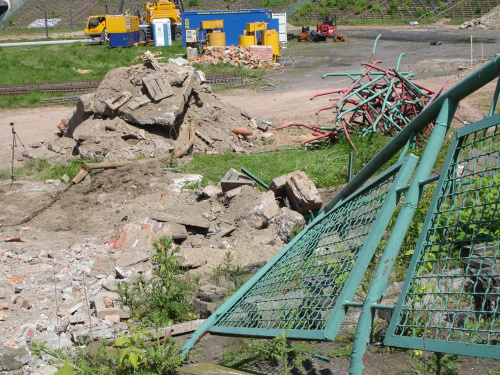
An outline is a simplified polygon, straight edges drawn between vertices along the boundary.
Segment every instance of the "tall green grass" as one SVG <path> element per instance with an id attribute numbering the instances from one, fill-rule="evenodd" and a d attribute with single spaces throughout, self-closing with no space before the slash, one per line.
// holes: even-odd
<path id="1" fill-rule="evenodd" d="M 239 170 L 244 167 L 257 177 L 266 183 L 270 183 L 274 178 L 299 169 L 305 171 L 318 188 L 329 188 L 344 184 L 347 180 L 349 154 L 352 150 L 347 141 L 341 140 L 332 147 L 323 147 L 316 150 L 301 149 L 297 150 L 288 150 L 265 153 L 259 153 L 247 155 L 233 153 L 229 151 L 223 154 L 213 155 L 196 154 L 190 163 L 182 167 L 182 172 L 202 174 L 204 178 L 202 182 L 205 186 L 209 180 L 217 184 L 230 167 Z M 359 139 L 356 143 L 358 150 L 355 154 L 355 160 L 354 169 L 356 173 L 391 139 L 377 134 L 369 138 Z"/>
<path id="2" fill-rule="evenodd" d="M 108 71 L 115 68 L 137 64 L 132 61 L 135 57 L 142 54 L 148 49 L 152 52 L 161 51 L 162 57 L 173 58 L 185 55 L 181 42 L 175 41 L 171 47 L 161 47 L 141 46 L 126 48 L 109 48 L 105 45 L 81 43 L 41 46 L 9 47 L 0 48 L 0 61 L 2 61 L 2 73 L 0 77 L 0 84 L 8 84 L 38 82 L 70 81 L 92 79 L 102 79 Z M 77 69 L 84 70 L 90 70 L 84 74 L 78 73 Z"/>
<path id="3" fill-rule="evenodd" d="M 73 159 L 66 163 L 59 163 L 53 164 L 43 158 L 31 159 L 22 167 L 14 169 L 14 179 L 27 179 L 38 180 L 59 179 L 66 174 L 72 180 L 80 170 L 85 162 L 91 162 L 90 160 L 78 159 Z M 10 170 L 0 170 L 0 180 L 10 179 Z"/>

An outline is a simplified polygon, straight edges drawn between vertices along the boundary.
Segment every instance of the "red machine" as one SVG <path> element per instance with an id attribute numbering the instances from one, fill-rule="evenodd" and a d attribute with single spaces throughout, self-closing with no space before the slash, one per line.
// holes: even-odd
<path id="1" fill-rule="evenodd" d="M 322 34 L 328 37 L 334 38 L 336 36 L 337 32 L 337 26 L 333 26 L 326 24 L 319 24 L 321 25 L 317 25 L 317 32 Z"/>
<path id="2" fill-rule="evenodd" d="M 336 16 L 330 16 L 332 15 L 328 16 L 324 16 L 323 23 L 317 25 L 317 33 L 321 33 L 327 37 L 334 38 L 336 37 L 337 33 L 337 23 Z"/>

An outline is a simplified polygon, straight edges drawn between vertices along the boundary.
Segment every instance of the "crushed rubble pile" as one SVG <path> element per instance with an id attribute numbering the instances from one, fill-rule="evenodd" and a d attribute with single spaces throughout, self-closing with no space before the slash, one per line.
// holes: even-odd
<path id="1" fill-rule="evenodd" d="M 459 29 L 466 29 L 470 28 L 474 29 L 493 30 L 498 30 L 500 27 L 500 6 L 493 9 L 487 14 L 477 19 L 473 19 L 466 21 L 461 25 L 460 25 Z"/>
<path id="2" fill-rule="evenodd" d="M 132 281 L 140 275 L 147 280 L 153 276 L 151 258 L 154 252 L 151 242 L 162 235 L 171 236 L 180 247 L 179 258 L 184 269 L 202 276 L 193 304 L 203 319 L 212 313 L 226 297 L 227 285 L 217 285 L 210 277 L 212 271 L 223 263 L 227 253 L 231 254 L 234 266 L 240 265 L 250 276 L 270 259 L 306 225 L 303 214 L 321 208 L 322 199 L 314 185 L 303 172 L 297 171 L 275 179 L 267 191 L 261 191 L 246 179 L 232 178 L 237 172 L 232 170 L 224 188 L 210 184 L 204 188 L 184 189 L 187 185 L 201 181 L 202 176 L 177 174 L 163 171 L 161 162 L 156 161 L 148 164 L 134 164 L 115 169 L 109 169 L 73 187 L 48 209 L 23 226 L 10 225 L 31 213 L 26 211 L 42 206 L 61 186 L 53 180 L 45 182 L 16 182 L 16 190 L 9 190 L 5 184 L 0 186 L 0 199 L 3 209 L 0 218 L 0 356 L 19 350 L 9 369 L 32 373 L 35 369 L 47 366 L 46 362 L 25 350 L 35 339 L 54 349 L 84 344 L 89 341 L 115 338 L 119 332 L 127 332 L 126 322 L 130 317 L 130 311 L 122 305 L 117 289 L 119 282 Z"/>
<path id="3" fill-rule="evenodd" d="M 50 143 L 48 149 L 58 154 L 67 157 L 78 155 L 85 158 L 101 158 L 107 161 L 128 160 L 144 157 L 164 157 L 183 149 L 190 140 L 191 125 L 196 127 L 194 143 L 192 147 L 193 152 L 219 153 L 235 145 L 245 148 L 254 146 L 251 140 L 232 133 L 232 129 L 239 127 L 246 127 L 255 132 L 269 127 L 269 123 L 251 118 L 242 110 L 225 103 L 212 93 L 209 85 L 204 82 L 204 74 L 188 66 L 182 66 L 172 63 L 158 63 L 151 53 L 148 62 L 142 65 L 118 68 L 108 72 L 95 93 L 81 96 L 73 116 L 69 121 L 64 136 Z M 252 140 L 259 140 L 256 134 Z"/>
<path id="4" fill-rule="evenodd" d="M 192 61 L 192 63 L 205 64 L 211 64 L 216 65 L 220 63 L 228 63 L 232 66 L 240 66 L 251 69 L 260 69 L 281 67 L 282 65 L 263 58 L 258 55 L 251 52 L 250 49 L 242 46 L 230 46 L 228 47 L 211 47 L 204 51 L 204 53 L 196 59 Z"/>

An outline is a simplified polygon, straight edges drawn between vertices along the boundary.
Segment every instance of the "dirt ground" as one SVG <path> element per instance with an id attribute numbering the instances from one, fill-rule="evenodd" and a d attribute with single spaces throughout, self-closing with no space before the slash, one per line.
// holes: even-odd
<path id="1" fill-rule="evenodd" d="M 154 164 L 141 168 L 129 167 L 104 172 L 93 180 L 71 189 L 52 207 L 28 223 L 21 225 L 12 225 L 51 200 L 62 187 L 58 182 L 16 181 L 11 189 L 6 181 L 0 182 L 0 237 L 21 237 L 24 242 L 0 242 L 0 303 L 10 304 L 3 321 L 0 314 L 0 344 L 15 345 L 26 344 L 29 328 L 35 327 L 40 339 L 54 343 L 54 326 L 67 316 L 60 311 L 68 311 L 80 301 L 84 294 L 104 284 L 115 271 L 116 263 L 127 251 L 113 246 L 127 230 L 130 251 L 132 239 L 147 242 L 150 238 L 141 232 L 154 213 L 173 213 L 177 216 L 185 215 L 198 220 L 207 220 L 220 229 L 229 223 L 239 225 L 238 234 L 227 240 L 219 239 L 215 246 L 194 230 L 190 231 L 183 255 L 190 267 L 208 273 L 223 260 L 225 250 L 231 249 L 235 264 L 249 264 L 270 259 L 284 245 L 271 230 L 263 229 L 256 235 L 245 223 L 244 216 L 260 200 L 260 193 L 247 191 L 248 196 L 237 196 L 229 203 L 216 198 L 200 200 L 196 193 L 172 187 L 178 175 L 160 173 L 159 165 Z M 324 99 L 308 100 L 313 94 L 350 85 L 350 80 L 343 78 L 321 78 L 323 73 L 361 71 L 360 63 L 369 60 L 375 36 L 380 32 L 382 37 L 377 44 L 375 58 L 383 60 L 383 67 L 394 66 L 400 53 L 406 53 L 401 62 L 401 69 L 416 72 L 415 81 L 434 90 L 444 84 L 447 89 L 481 65 L 480 56 L 489 61 L 498 53 L 500 31 L 464 30 L 449 27 L 433 29 L 425 27 L 413 28 L 409 26 L 391 29 L 349 28 L 341 31 L 348 40 L 344 43 L 302 44 L 292 43 L 282 53 L 283 68 L 257 90 L 236 89 L 216 94 L 224 101 L 242 109 L 255 118 L 271 122 L 275 126 L 295 122 L 323 124 L 331 120 L 331 114 L 326 111 L 317 116 L 313 113 L 326 103 Z M 73 113 L 73 107 L 42 107 L 34 109 L 2 110 L 0 132 L 0 170 L 9 168 L 12 135 L 9 123 L 14 122 L 18 137 L 34 156 L 47 156 L 46 144 L 56 138 L 56 124 Z M 407 356 L 399 353 L 393 356 L 372 347 L 368 353 L 367 373 L 384 373 L 407 368 Z M 495 87 L 493 83 L 462 102 L 456 117 L 468 123 L 481 118 L 488 113 L 483 101 L 485 95 L 493 92 Z M 199 352 L 207 362 L 215 361 L 225 347 L 230 346 L 232 341 L 208 336 L 201 341 Z M 302 373 L 319 374 L 347 373 L 348 360 L 344 357 L 329 363 L 314 360 L 312 369 L 301 369 Z M 489 370 L 498 370 L 498 361 L 467 359 L 459 373 L 483 373 Z M 296 145 L 300 137 L 274 131 L 277 145 Z M 72 324 L 63 337 L 68 340 L 73 332 L 95 321 Z M 472 32 L 480 42 L 473 45 L 474 60 L 471 68 L 470 45 L 465 42 Z M 17 145 L 15 166 L 22 165 L 22 149 Z M 30 361 L 26 371 L 33 371 L 39 363 Z M 145 266 L 135 265 L 134 272 L 147 272 Z M 202 264 L 197 264 L 198 254 L 204 253 Z M 442 41 L 440 45 L 430 46 L 432 41 Z"/>

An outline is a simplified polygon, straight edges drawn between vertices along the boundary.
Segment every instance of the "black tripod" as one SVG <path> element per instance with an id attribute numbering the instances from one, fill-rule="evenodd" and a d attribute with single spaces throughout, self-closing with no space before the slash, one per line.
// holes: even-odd
<path id="1" fill-rule="evenodd" d="M 13 122 L 10 123 L 12 134 L 12 139 L 11 158 L 10 179 L 9 189 L 11 187 L 14 181 L 14 159 L 15 149 L 17 146 L 17 140 L 23 149 L 23 156 L 27 157 L 31 157 L 30 156 L 28 152 L 17 133 L 16 133 Z"/>

